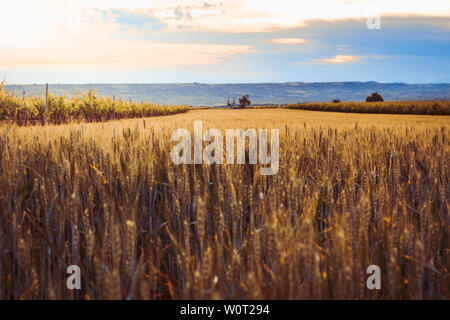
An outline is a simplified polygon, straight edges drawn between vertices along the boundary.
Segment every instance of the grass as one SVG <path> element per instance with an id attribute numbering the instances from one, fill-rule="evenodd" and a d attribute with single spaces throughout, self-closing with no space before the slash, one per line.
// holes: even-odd
<path id="1" fill-rule="evenodd" d="M 450 168 L 449 117 L 347 114 L 273 109 L 269 110 L 195 110 L 185 114 L 97 123 L 74 123 L 57 126 L 34 126 L 0 125 L 0 299 L 393 299 L 449 299 L 449 259 L 448 219 Z M 202 120 L 204 128 L 270 128 L 280 128 L 280 170 L 276 176 L 261 176 L 257 165 L 173 165 L 170 156 L 172 131 L 177 128 L 192 130 L 193 120 Z M 77 293 L 66 288 L 66 267 L 75 264 L 79 265 L 82 273 L 82 291 Z M 366 268 L 373 264 L 380 265 L 382 272 L 382 290 L 371 291 L 366 288 Z"/>

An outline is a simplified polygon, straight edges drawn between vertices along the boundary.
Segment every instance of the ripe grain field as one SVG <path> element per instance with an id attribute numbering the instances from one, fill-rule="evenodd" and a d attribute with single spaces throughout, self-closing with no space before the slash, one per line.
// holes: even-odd
<path id="1" fill-rule="evenodd" d="M 449 139 L 450 117 L 440 116 L 353 114 L 296 110 L 268 109 L 264 110 L 196 110 L 181 114 L 142 119 L 117 120 L 104 123 L 73 123 L 58 125 L 21 127 L 8 124 L 0 124 L 0 299 L 357 299 L 449 299 L 449 240 L 450 148 Z M 194 120 L 202 120 L 204 128 L 217 128 L 223 132 L 228 128 L 263 128 L 280 130 L 280 170 L 274 177 L 259 175 L 259 165 L 174 165 L 171 160 L 171 133 L 179 127 L 191 130 Z M 82 276 L 82 290 L 78 294 L 66 288 L 66 266 L 80 265 Z M 367 267 L 374 264 L 382 269 L 381 291 L 366 289 Z"/>

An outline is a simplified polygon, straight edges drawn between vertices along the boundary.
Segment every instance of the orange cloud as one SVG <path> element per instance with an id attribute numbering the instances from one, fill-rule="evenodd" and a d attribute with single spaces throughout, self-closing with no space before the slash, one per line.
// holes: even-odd
<path id="1" fill-rule="evenodd" d="M 78 43 L 75 45 L 58 43 L 58 45 L 50 48 L 40 46 L 24 50 L 20 48 L 7 50 L 0 50 L 0 68 L 5 69 L 59 69 L 73 67 L 81 68 L 86 67 L 97 69 L 155 68 L 164 67 L 173 67 L 187 65 L 211 65 L 220 63 L 231 56 L 247 52 L 252 50 L 252 46 L 240 45 L 198 44 L 185 44 L 139 41 L 93 42 Z"/>
<path id="2" fill-rule="evenodd" d="M 356 61 L 358 58 L 357 56 L 349 55 L 336 55 L 335 57 L 327 59 L 322 59 L 320 60 L 329 63 L 336 63 L 334 64 L 343 63 L 347 63 Z"/>
<path id="3" fill-rule="evenodd" d="M 131 36 L 138 31 L 129 30 L 124 31 L 119 23 L 113 20 L 104 19 L 101 12 L 87 8 L 80 8 L 81 20 L 73 25 L 69 23 L 72 12 L 62 4 L 56 5 L 50 10 L 46 19 L 42 19 L 42 24 L 33 24 L 34 28 L 20 33 L 21 37 L 15 37 L 14 33 L 0 33 L 0 42 L 4 48 L 0 48 L 0 69 L 10 70 L 14 69 L 21 70 L 57 70 L 73 68 L 82 68 L 110 70 L 138 68 L 162 68 L 192 65 L 212 65 L 221 63 L 232 56 L 252 51 L 253 47 L 249 45 L 206 43 L 172 43 L 159 41 L 135 40 Z M 114 35 L 123 35 L 119 39 Z M 18 18 L 19 24 L 24 22 Z M 0 28 L 3 23 L 0 18 Z"/>
<path id="4" fill-rule="evenodd" d="M 307 42 L 307 40 L 306 39 L 298 38 L 278 38 L 270 41 L 271 43 L 287 45 L 302 44 Z"/>

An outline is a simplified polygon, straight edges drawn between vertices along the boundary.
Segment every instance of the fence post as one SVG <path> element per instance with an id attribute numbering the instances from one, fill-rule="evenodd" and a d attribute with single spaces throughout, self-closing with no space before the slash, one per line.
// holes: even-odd
<path id="1" fill-rule="evenodd" d="M 45 94 L 45 103 L 44 120 L 44 124 L 47 124 L 47 118 L 46 114 L 48 109 L 48 83 L 46 83 Z"/>

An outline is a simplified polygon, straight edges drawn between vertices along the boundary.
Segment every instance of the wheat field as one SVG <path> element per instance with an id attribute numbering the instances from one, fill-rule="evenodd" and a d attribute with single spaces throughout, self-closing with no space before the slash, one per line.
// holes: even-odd
<path id="1" fill-rule="evenodd" d="M 21 127 L 9 124 L 0 124 L 0 299 L 449 299 L 449 241 L 450 147 L 449 140 L 450 118 L 445 116 L 375 115 L 275 109 L 261 110 L 197 110 L 171 116 L 92 123 Z M 174 165 L 170 158 L 172 130 L 179 128 L 191 129 L 194 120 L 202 120 L 204 128 L 217 128 L 224 132 L 228 128 L 280 129 L 280 170 L 274 177 L 259 175 L 259 165 Z M 68 265 L 80 265 L 82 277 L 82 290 L 68 290 L 66 285 Z M 374 264 L 381 267 L 381 290 L 366 289 L 367 267 Z"/>

